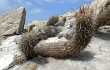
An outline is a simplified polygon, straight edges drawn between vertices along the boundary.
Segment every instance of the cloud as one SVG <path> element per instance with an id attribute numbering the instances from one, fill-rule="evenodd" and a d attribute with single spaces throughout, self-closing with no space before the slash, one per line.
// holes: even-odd
<path id="1" fill-rule="evenodd" d="M 15 0 L 19 3 L 21 3 L 23 1 L 21 0 Z"/>
<path id="2" fill-rule="evenodd" d="M 32 2 L 27 1 L 25 4 L 28 6 L 32 6 Z"/>
<path id="3" fill-rule="evenodd" d="M 34 19 L 42 19 L 43 18 L 43 19 L 50 16 L 50 14 L 54 14 L 59 10 L 53 9 L 50 11 L 50 9 L 49 5 L 53 5 L 55 3 L 56 4 L 57 3 L 58 4 L 57 9 L 61 9 L 61 8 L 63 9 L 67 9 L 65 8 L 64 8 L 62 6 L 65 5 L 67 5 L 67 7 L 69 6 L 72 4 L 69 5 L 69 3 L 76 3 L 77 1 L 80 6 L 79 2 L 80 3 L 83 1 L 91 1 L 89 0 L 80 0 L 82 1 L 78 0 L 0 0 L 0 14 L 10 10 L 15 10 L 20 7 L 25 7 L 26 8 L 27 16 L 26 16 L 28 20 L 26 21 L 30 21 Z M 62 7 L 59 7 L 59 6 L 60 5 Z M 37 17 L 36 15 L 37 13 Z M 44 17 L 42 17 L 43 15 Z M 54 10 L 56 11 L 53 11 Z M 65 10 L 64 11 L 65 13 Z"/>
<path id="4" fill-rule="evenodd" d="M 35 5 L 34 4 L 37 4 L 37 5 L 45 5 L 46 3 L 52 3 L 53 2 L 63 3 L 69 0 L 33 0 L 32 2 L 31 0 L 11 0 L 11 1 L 10 0 L 0 0 L 0 8 L 1 10 L 0 11 L 8 11 L 9 10 L 17 9 L 18 7 L 22 6 L 26 8 L 26 7 L 34 7 Z M 35 3 L 34 2 L 35 2 Z M 33 4 L 34 3 L 34 4 Z"/>
<path id="5" fill-rule="evenodd" d="M 35 1 L 39 4 L 40 3 L 50 3 L 54 2 L 63 3 L 69 1 L 67 0 L 37 0 Z"/>
<path id="6" fill-rule="evenodd" d="M 62 1 L 60 1 L 58 2 L 62 4 L 66 2 L 64 0 L 60 0 Z"/>
<path id="7" fill-rule="evenodd" d="M 37 14 L 42 13 L 43 10 L 39 8 L 34 8 L 30 10 L 29 13 L 30 14 Z"/>
<path id="8" fill-rule="evenodd" d="M 43 0 L 41 1 L 48 2 L 54 2 L 56 0 Z"/>
<path id="9" fill-rule="evenodd" d="M 0 3 L 0 7 L 1 11 L 4 11 L 14 8 L 9 5 L 10 4 L 9 1 L 5 0 L 1 0 Z"/>
<path id="10" fill-rule="evenodd" d="M 56 1 L 54 0 L 37 0 L 35 1 L 41 2 L 45 2 L 50 3 Z"/>
<path id="11" fill-rule="evenodd" d="M 22 6 L 22 7 L 29 8 L 31 7 L 31 9 L 34 5 L 33 6 L 32 1 L 26 0 L 10 0 L 12 1 L 8 0 L 0 0 L 0 13 L 3 12 L 16 9 Z"/>

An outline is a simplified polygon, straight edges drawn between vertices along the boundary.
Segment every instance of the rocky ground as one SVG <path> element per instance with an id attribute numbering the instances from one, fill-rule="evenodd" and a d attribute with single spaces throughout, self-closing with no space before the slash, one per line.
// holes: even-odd
<path id="1" fill-rule="evenodd" d="M 79 56 L 66 58 L 67 59 L 59 59 L 49 58 L 51 57 L 47 58 L 43 58 L 41 57 L 32 59 L 32 61 L 37 63 L 38 64 L 37 67 L 38 70 L 110 70 L 110 58 L 109 60 L 110 56 L 110 50 L 109 52 L 110 46 L 109 48 L 110 44 L 110 33 L 100 33 L 96 35 L 95 35 L 92 40 L 90 44 L 88 46 Z M 20 36 L 13 36 L 9 38 L 3 42 L 2 46 L 0 46 L 0 51 L 1 49 L 0 54 L 1 54 L 0 57 L 0 62 L 4 64 L 0 64 L 0 70 L 4 69 L 2 68 L 7 68 L 7 66 L 11 64 L 13 62 L 13 58 L 15 54 L 19 54 L 20 53 L 19 50 L 16 50 L 18 46 L 17 44 L 16 46 L 16 42 L 20 39 Z M 25 67 L 28 66 L 29 62 L 28 60 L 28 62 L 21 65 L 19 65 L 15 66 L 8 70 L 24 70 Z"/>
<path id="2" fill-rule="evenodd" d="M 74 57 L 70 57 L 62 59 L 57 59 L 49 57 L 48 58 L 39 56 L 40 57 L 36 57 L 29 61 L 20 65 L 13 65 L 13 61 L 14 55 L 18 55 L 21 54 L 21 53 L 18 48 L 18 44 L 21 38 L 21 32 L 26 32 L 25 30 L 28 30 L 29 27 L 35 25 L 32 29 L 38 29 L 37 27 L 41 28 L 45 26 L 46 21 L 33 21 L 32 24 L 29 25 L 25 25 L 25 17 L 26 13 L 25 9 L 24 8 L 20 8 L 14 11 L 8 12 L 7 13 L 0 16 L 0 30 L 2 27 L 2 31 L 0 33 L 0 70 L 110 70 L 110 34 L 110 26 L 104 26 L 100 28 L 98 33 L 94 35 L 91 41 L 85 50 L 79 55 Z M 67 34 L 71 34 L 68 32 L 71 32 L 71 24 L 74 24 L 75 22 L 75 13 L 73 12 L 69 12 L 61 16 L 66 17 L 67 21 L 66 20 L 65 24 L 62 29 L 62 33 L 61 31 L 58 36 L 60 35 L 64 36 L 60 39 L 59 39 L 56 37 L 49 39 L 48 38 L 48 42 L 66 41 L 65 36 Z M 90 8 L 97 6 L 97 8 L 94 13 L 96 15 L 100 12 L 101 8 L 105 5 L 107 1 L 110 1 L 110 0 L 95 0 L 90 6 Z M 17 16 L 17 17 L 15 16 L 16 14 Z M 24 30 L 20 30 L 23 29 L 25 29 Z M 13 18 L 8 18 L 11 17 Z M 25 26 L 24 28 L 24 24 Z M 95 13 L 96 12 L 98 13 Z"/>

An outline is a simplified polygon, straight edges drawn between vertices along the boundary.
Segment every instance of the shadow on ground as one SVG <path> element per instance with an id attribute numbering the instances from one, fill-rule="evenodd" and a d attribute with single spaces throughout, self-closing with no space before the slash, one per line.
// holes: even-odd
<path id="1" fill-rule="evenodd" d="M 74 56 L 67 58 L 62 59 L 64 60 L 69 59 L 73 61 L 89 61 L 93 59 L 94 55 L 94 54 L 89 51 L 83 51 L 82 53 L 76 56 Z"/>
<path id="2" fill-rule="evenodd" d="M 47 58 L 39 56 L 40 57 L 36 57 L 31 60 L 32 61 L 38 64 L 43 65 L 47 63 L 48 63 L 48 62 Z"/>
<path id="3" fill-rule="evenodd" d="M 98 32 L 95 36 L 95 37 L 105 40 L 110 40 L 110 33 L 108 33 Z"/>
<path id="4" fill-rule="evenodd" d="M 60 59 L 60 60 L 68 60 L 68 59 L 73 61 L 89 61 L 93 59 L 94 54 L 89 51 L 83 51 L 82 53 L 76 56 L 68 57 L 68 58 L 62 58 L 62 59 Z M 48 57 L 37 57 L 32 59 L 31 61 L 32 61 L 38 64 L 42 65 L 47 64 L 49 62 L 48 59 L 47 59 Z M 58 60 L 59 60 L 59 59 Z"/>

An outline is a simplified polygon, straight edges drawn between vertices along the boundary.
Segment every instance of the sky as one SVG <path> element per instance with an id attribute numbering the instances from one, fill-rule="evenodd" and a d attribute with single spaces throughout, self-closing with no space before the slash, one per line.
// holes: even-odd
<path id="1" fill-rule="evenodd" d="M 78 9 L 79 8 L 83 5 L 85 4 L 89 4 L 94 0 L 0 0 L 0 14 L 4 13 L 11 10 L 15 10 L 20 7 L 24 7 L 26 10 L 26 23 L 30 23 L 34 20 L 38 21 L 38 20 L 42 21 L 40 20 L 48 20 L 51 16 L 56 15 L 60 15 L 64 14 L 68 12 L 71 12 Z"/>

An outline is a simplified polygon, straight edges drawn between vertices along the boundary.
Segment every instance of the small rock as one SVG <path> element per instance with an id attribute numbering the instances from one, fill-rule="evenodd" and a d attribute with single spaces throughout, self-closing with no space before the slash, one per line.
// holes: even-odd
<path id="1" fill-rule="evenodd" d="M 23 29 L 24 29 L 25 19 L 26 13 L 25 8 L 22 7 L 18 9 L 13 11 L 8 12 L 4 14 L 0 15 L 0 37 L 3 35 L 4 36 L 11 36 L 17 34 L 21 34 Z M 0 38 L 0 40 L 1 41 L 5 40 L 4 39 L 4 38 Z M 5 38 L 5 39 L 6 39 L 7 38 Z"/>
<path id="2" fill-rule="evenodd" d="M 46 22 L 44 21 L 32 21 L 32 25 L 35 25 L 35 27 L 33 27 L 33 30 L 36 30 L 36 32 L 40 29 L 44 27 L 45 25 L 46 27 Z"/>
<path id="3" fill-rule="evenodd" d="M 13 62 L 13 57 L 15 56 L 11 55 L 5 55 L 4 57 L 0 59 L 0 70 L 2 70 L 7 67 Z"/>
<path id="4" fill-rule="evenodd" d="M 37 70 L 37 64 L 31 61 L 29 61 L 25 63 L 15 70 Z"/>
<path id="5" fill-rule="evenodd" d="M 4 36 L 12 36 L 16 34 L 16 27 L 14 27 L 8 30 L 3 34 L 1 35 Z"/>

